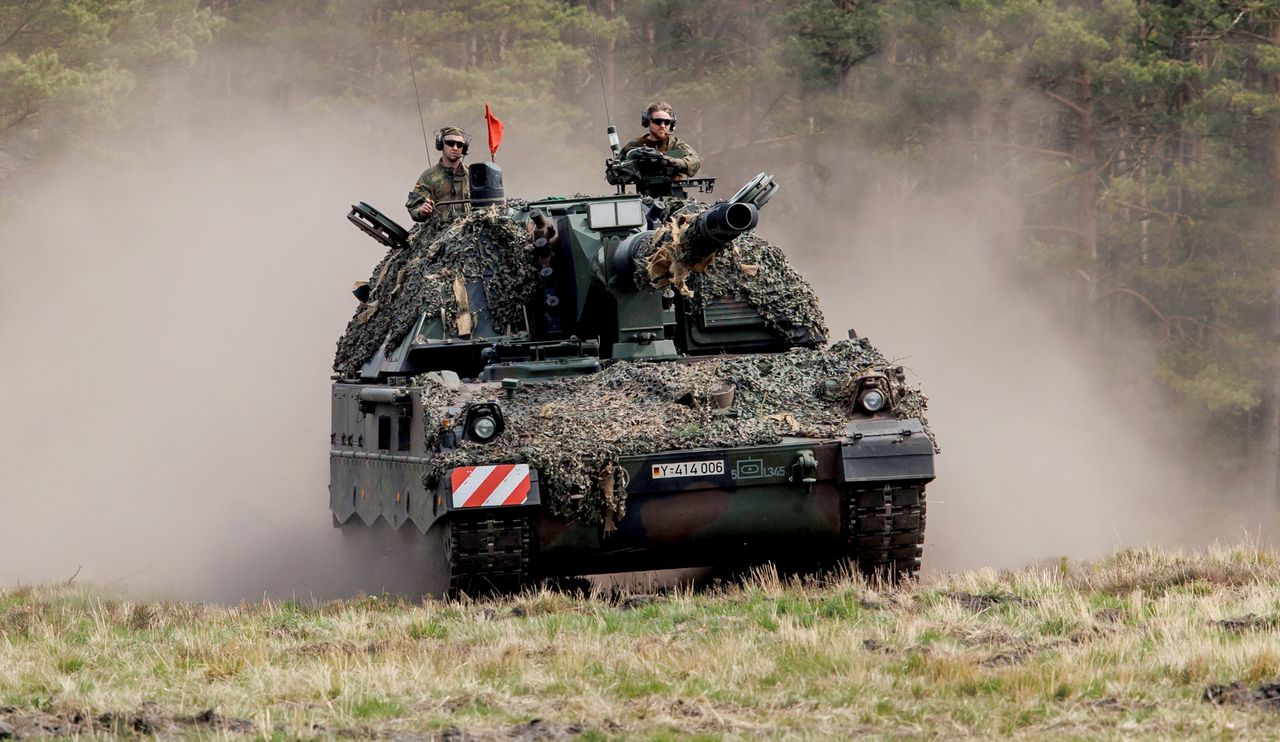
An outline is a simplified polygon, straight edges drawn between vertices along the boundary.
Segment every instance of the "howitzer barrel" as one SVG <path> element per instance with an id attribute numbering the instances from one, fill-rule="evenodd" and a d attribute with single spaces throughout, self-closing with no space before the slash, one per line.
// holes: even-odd
<path id="1" fill-rule="evenodd" d="M 657 290 L 672 286 L 686 294 L 685 279 L 689 274 L 705 271 L 717 255 L 727 248 L 737 237 L 754 228 L 758 222 L 758 210 L 752 203 L 719 203 L 698 215 L 678 214 L 659 230 L 638 233 L 624 241 L 615 252 L 613 262 L 615 274 L 619 277 L 618 286 Z"/>
<path id="2" fill-rule="evenodd" d="M 690 264 L 695 264 L 712 257 L 740 235 L 754 228 L 758 222 L 758 212 L 754 205 L 746 203 L 722 203 L 716 205 L 696 218 L 680 237 Z"/>

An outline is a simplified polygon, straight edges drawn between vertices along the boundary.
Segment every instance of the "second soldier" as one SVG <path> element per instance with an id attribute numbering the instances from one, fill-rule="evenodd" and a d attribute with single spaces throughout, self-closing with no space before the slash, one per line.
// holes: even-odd
<path id="1" fill-rule="evenodd" d="M 446 223 L 462 215 L 465 211 L 466 203 L 440 204 L 451 201 L 466 201 L 469 197 L 468 170 L 462 161 L 469 148 L 470 138 L 462 128 L 454 126 L 447 126 L 435 132 L 435 148 L 442 153 L 438 163 L 424 171 L 409 194 L 406 207 L 415 222 L 438 221 Z"/>
<path id="2" fill-rule="evenodd" d="M 641 124 L 648 129 L 647 133 L 629 142 L 622 148 L 621 153 L 624 158 L 630 150 L 641 147 L 650 147 L 663 154 L 678 178 L 695 176 L 700 167 L 700 157 L 689 144 L 679 139 L 672 133 L 675 127 L 676 121 L 672 106 L 664 101 L 653 101 L 646 109 L 642 116 Z"/>

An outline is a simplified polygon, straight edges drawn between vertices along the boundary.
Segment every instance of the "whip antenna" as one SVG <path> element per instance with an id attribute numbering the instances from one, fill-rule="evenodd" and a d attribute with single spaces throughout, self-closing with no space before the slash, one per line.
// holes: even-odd
<path id="1" fill-rule="evenodd" d="M 611 149 L 615 157 L 620 156 L 621 147 L 616 128 L 613 124 L 609 107 L 607 91 L 599 45 L 598 35 L 593 24 L 592 31 L 594 48 L 605 111 L 608 125 L 607 130 Z M 595 15 L 592 0 L 588 0 L 588 7 L 591 14 Z"/>
<path id="2" fill-rule="evenodd" d="M 431 151 L 425 126 L 425 120 L 422 108 L 420 96 L 416 80 L 416 74 L 414 68 L 412 56 L 412 41 L 409 35 L 407 25 L 407 15 L 405 21 L 406 48 L 408 60 L 420 121 L 425 149 L 430 158 Z"/>

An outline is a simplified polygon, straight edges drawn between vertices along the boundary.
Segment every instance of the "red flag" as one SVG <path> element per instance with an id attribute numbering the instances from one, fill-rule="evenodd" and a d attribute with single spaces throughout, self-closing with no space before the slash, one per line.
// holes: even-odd
<path id="1" fill-rule="evenodd" d="M 489 142 L 489 148 L 492 159 L 501 143 L 503 132 L 503 125 L 501 121 L 493 115 L 487 102 L 485 104 L 485 117 L 487 122 Z"/>

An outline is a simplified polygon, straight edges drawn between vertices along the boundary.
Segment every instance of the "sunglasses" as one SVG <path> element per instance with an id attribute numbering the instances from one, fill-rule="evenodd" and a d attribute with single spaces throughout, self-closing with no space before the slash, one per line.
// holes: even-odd
<path id="1" fill-rule="evenodd" d="M 673 123 L 672 119 L 663 119 L 653 118 L 649 120 L 653 124 L 661 126 L 665 126 L 670 127 Z"/>
<path id="2" fill-rule="evenodd" d="M 443 143 L 445 146 L 461 148 L 465 146 L 465 142 L 458 140 L 444 140 Z"/>

